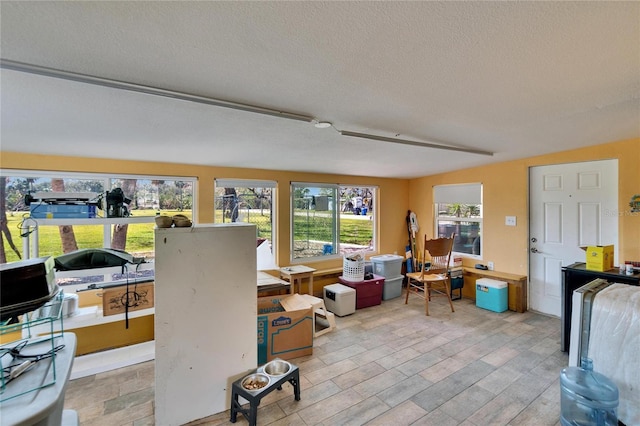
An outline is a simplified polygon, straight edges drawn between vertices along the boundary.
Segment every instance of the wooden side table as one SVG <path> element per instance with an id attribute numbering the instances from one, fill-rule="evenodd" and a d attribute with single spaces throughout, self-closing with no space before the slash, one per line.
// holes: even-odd
<path id="1" fill-rule="evenodd" d="M 313 296 L 313 273 L 317 270 L 303 265 L 293 265 L 295 266 L 284 267 L 280 269 L 280 278 L 287 279 L 290 283 L 290 293 L 294 295 L 297 283 L 300 292 L 302 292 L 302 283 L 304 279 L 308 279 L 308 294 Z"/>

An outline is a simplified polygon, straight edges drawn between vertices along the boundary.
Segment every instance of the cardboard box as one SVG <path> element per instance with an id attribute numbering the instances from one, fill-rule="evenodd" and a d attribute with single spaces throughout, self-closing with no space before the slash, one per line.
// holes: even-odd
<path id="1" fill-rule="evenodd" d="M 450 259 L 450 263 L 449 266 L 452 267 L 462 267 L 463 261 L 462 262 L 462 257 L 458 256 L 454 256 L 452 255 Z"/>
<path id="2" fill-rule="evenodd" d="M 614 257 L 614 245 L 608 245 L 604 246 L 596 246 L 580 247 L 586 251 L 586 270 L 605 271 L 613 269 Z"/>
<path id="3" fill-rule="evenodd" d="M 154 282 L 147 282 L 145 283 L 130 283 L 128 287 L 128 295 L 126 285 L 102 289 L 103 316 L 113 315 L 125 312 L 125 305 L 128 299 L 128 311 L 130 312 L 154 307 Z"/>
<path id="4" fill-rule="evenodd" d="M 313 314 L 312 305 L 299 294 L 290 295 L 274 296 L 258 298 L 257 305 L 257 328 L 258 364 L 263 364 L 276 358 L 290 359 L 313 354 Z"/>

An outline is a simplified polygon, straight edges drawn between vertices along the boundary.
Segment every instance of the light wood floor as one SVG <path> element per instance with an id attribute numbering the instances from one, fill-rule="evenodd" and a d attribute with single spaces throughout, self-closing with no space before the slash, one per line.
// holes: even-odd
<path id="1" fill-rule="evenodd" d="M 379 306 L 357 310 L 355 314 L 337 319 L 338 329 L 315 339 L 313 356 L 290 360 L 300 368 L 301 400 L 296 402 L 289 384 L 263 398 L 258 411 L 258 425 L 476 425 L 559 425 L 560 405 L 559 372 L 568 362 L 567 354 L 560 351 L 560 320 L 539 314 L 507 312 L 500 314 L 478 308 L 469 300 L 454 301 L 456 312 L 450 313 L 446 299 L 435 299 L 430 305 L 431 317 L 424 316 L 424 301 L 412 296 L 406 306 L 403 297 L 381 302 Z M 81 425 L 154 425 L 154 362 L 150 361 L 120 369 L 72 380 L 67 387 L 65 407 L 78 411 Z M 195 425 L 229 425 L 229 410 L 190 424 Z M 243 416 L 239 415 L 236 425 L 248 424 Z"/>

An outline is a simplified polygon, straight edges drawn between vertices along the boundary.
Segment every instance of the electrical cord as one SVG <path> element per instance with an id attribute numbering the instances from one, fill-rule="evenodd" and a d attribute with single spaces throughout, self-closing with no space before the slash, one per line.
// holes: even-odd
<path id="1" fill-rule="evenodd" d="M 38 227 L 38 222 L 31 217 L 29 212 L 22 215 L 22 220 L 18 223 L 17 228 L 19 229 L 21 237 L 28 237 L 32 233 L 36 231 Z"/>
<path id="2" fill-rule="evenodd" d="M 129 290 L 130 281 L 129 280 L 129 269 L 127 264 L 123 265 L 123 272 L 125 272 L 126 280 L 126 292 L 121 298 L 120 302 L 125 308 L 125 328 L 128 329 L 129 327 L 129 308 L 131 308 L 139 306 L 144 296 L 137 292 L 137 286 L 138 282 L 137 279 L 139 271 L 140 263 L 136 263 L 135 272 L 133 292 Z"/>

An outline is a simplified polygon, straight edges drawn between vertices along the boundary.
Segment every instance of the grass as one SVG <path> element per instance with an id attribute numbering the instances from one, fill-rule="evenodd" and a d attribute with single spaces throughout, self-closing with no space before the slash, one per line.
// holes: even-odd
<path id="1" fill-rule="evenodd" d="M 306 216 L 295 215 L 295 241 L 315 240 L 331 242 L 333 239 L 331 231 L 331 219 L 327 217 L 316 217 L 308 222 Z M 155 223 L 145 223 L 129 224 L 127 232 L 127 244 L 125 250 L 133 254 L 154 253 L 154 233 Z M 343 216 L 340 221 L 340 239 L 343 243 L 367 245 L 373 237 L 373 220 L 351 219 Z M 38 227 L 39 256 L 57 256 L 63 254 L 58 226 L 47 225 Z M 77 244 L 79 249 L 103 247 L 104 224 L 96 225 L 74 225 L 73 229 Z M 7 217 L 8 225 L 14 243 L 22 255 L 23 247 L 23 240 L 20 235 L 20 226 L 27 212 L 15 212 Z M 271 238 L 271 221 L 269 215 L 263 216 L 252 214 L 249 220 L 257 225 L 258 236 L 264 238 Z M 3 240 L 8 263 L 19 260 L 17 255 L 9 246 L 3 235 Z M 155 210 L 137 210 L 132 212 L 133 217 L 155 216 Z M 181 211 L 161 211 L 163 215 L 183 214 L 191 218 L 191 212 Z M 216 223 L 222 223 L 221 213 L 216 212 Z"/>
<path id="2" fill-rule="evenodd" d="M 154 251 L 154 236 L 155 222 L 143 223 L 129 224 L 127 232 L 127 242 L 125 250 L 131 253 L 149 253 Z M 39 256 L 57 256 L 63 254 L 60 235 L 59 227 L 47 225 L 38 227 Z M 77 244 L 79 249 L 103 247 L 104 224 L 95 225 L 74 225 L 73 229 Z M 23 251 L 23 244 L 20 227 L 26 212 L 17 212 L 7 217 L 9 230 L 14 243 L 22 255 Z M 7 261 L 10 262 L 19 260 L 17 255 L 9 246 L 3 235 L 3 240 Z M 155 210 L 137 210 L 133 212 L 134 217 L 155 216 Z M 191 212 L 179 211 L 162 211 L 161 214 L 171 216 L 179 213 L 191 218 Z M 113 224 L 112 229 L 113 236 Z"/>

